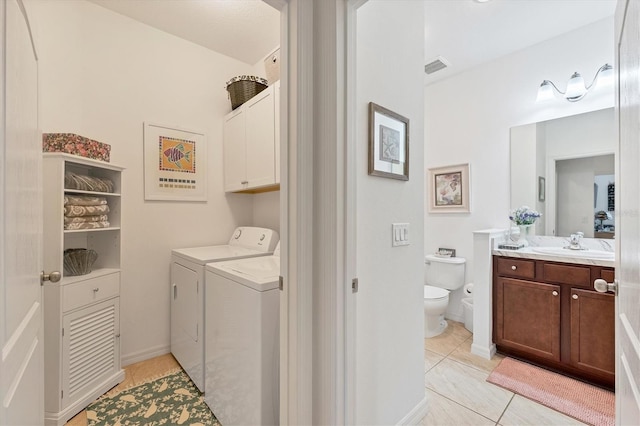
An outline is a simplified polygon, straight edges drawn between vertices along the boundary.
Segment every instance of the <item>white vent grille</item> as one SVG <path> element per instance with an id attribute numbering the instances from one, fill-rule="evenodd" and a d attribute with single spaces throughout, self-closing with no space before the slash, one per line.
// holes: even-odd
<path id="1" fill-rule="evenodd" d="M 446 59 L 441 56 L 439 56 L 434 59 L 426 64 L 424 69 L 426 74 L 432 74 L 449 66 L 451 64 Z"/>
<path id="2" fill-rule="evenodd" d="M 74 319 L 69 323 L 69 394 L 72 394 L 99 377 L 115 368 L 115 332 L 116 310 L 113 304 L 102 309 Z"/>

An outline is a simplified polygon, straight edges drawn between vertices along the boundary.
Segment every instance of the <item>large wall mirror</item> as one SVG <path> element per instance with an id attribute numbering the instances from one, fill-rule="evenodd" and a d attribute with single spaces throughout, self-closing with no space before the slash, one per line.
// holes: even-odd
<path id="1" fill-rule="evenodd" d="M 585 237 L 613 238 L 615 233 L 614 209 L 615 175 L 615 131 L 614 108 L 601 110 L 512 128 L 510 136 L 510 199 L 511 209 L 526 205 L 544 214 L 537 222 L 535 231 L 537 235 L 566 236 L 576 232 L 583 232 Z"/>

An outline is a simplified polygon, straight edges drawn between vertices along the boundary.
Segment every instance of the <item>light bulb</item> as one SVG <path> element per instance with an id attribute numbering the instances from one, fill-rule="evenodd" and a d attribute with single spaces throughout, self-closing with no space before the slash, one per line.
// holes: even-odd
<path id="1" fill-rule="evenodd" d="M 605 64 L 601 69 L 597 77 L 597 86 L 606 86 L 614 84 L 614 75 L 613 68 L 610 64 Z"/>
<path id="2" fill-rule="evenodd" d="M 582 98 L 586 93 L 586 87 L 584 82 L 584 78 L 577 72 L 575 72 L 570 79 L 568 83 L 565 95 L 566 99 L 573 102 L 578 100 Z"/>
<path id="3" fill-rule="evenodd" d="M 536 102 L 542 102 L 547 101 L 554 98 L 555 97 L 552 85 L 548 80 L 544 80 L 541 84 L 538 91 Z"/>

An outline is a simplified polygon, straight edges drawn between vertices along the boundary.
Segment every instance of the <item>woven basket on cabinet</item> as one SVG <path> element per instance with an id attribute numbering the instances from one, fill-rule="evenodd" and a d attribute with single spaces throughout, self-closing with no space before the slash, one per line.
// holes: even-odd
<path id="1" fill-rule="evenodd" d="M 250 76 L 242 75 L 234 78 L 227 82 L 227 89 L 233 110 L 234 110 L 253 97 L 268 87 L 267 81 L 266 79 L 254 76 Z"/>

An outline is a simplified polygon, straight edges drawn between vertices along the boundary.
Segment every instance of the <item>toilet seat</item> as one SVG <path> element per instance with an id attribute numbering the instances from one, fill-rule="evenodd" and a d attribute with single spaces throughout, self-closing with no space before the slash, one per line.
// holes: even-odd
<path id="1" fill-rule="evenodd" d="M 430 300 L 435 300 L 447 298 L 449 294 L 449 291 L 445 289 L 437 287 L 424 285 L 424 298 Z"/>

